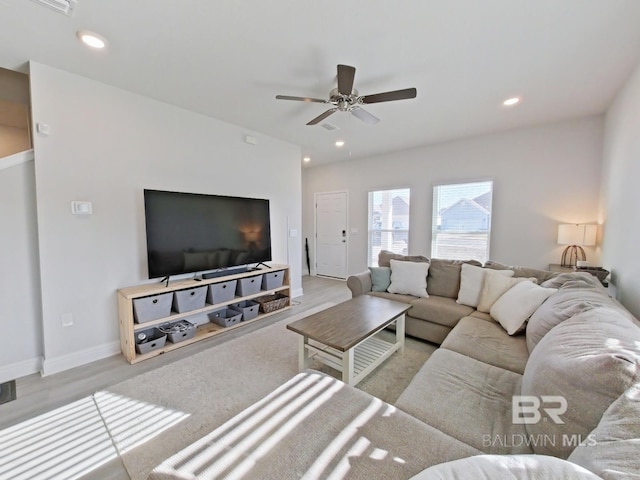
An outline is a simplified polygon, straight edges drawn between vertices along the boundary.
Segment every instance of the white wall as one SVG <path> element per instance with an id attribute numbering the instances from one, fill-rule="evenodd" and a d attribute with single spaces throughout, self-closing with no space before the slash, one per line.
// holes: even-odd
<path id="1" fill-rule="evenodd" d="M 39 270 L 38 265 L 35 187 L 34 165 L 32 151 L 0 159 L 0 261 L 0 330 L 4 332 L 0 356 L 0 383 L 32 373 L 40 368 L 42 349 Z"/>
<path id="2" fill-rule="evenodd" d="M 370 158 L 303 169 L 303 234 L 313 247 L 313 195 L 318 192 L 344 190 L 349 191 L 349 272 L 354 273 L 366 269 L 367 233 L 367 191 L 403 187 L 411 187 L 410 234 L 409 253 L 431 256 L 432 186 L 437 183 L 492 179 L 494 184 L 492 230 L 490 258 L 503 263 L 547 269 L 548 263 L 559 263 L 563 247 L 556 244 L 558 223 L 596 223 L 598 214 L 603 132 L 603 116 L 596 116 L 542 126 L 477 137 Z M 597 250 L 586 248 L 587 259 L 598 262 Z"/>
<path id="3" fill-rule="evenodd" d="M 604 227 L 602 255 L 604 265 L 610 267 L 612 274 L 612 281 L 618 298 L 636 317 L 640 319 L 640 261 L 639 257 L 640 235 L 640 190 L 639 186 L 640 174 L 640 65 L 616 98 L 606 116 L 605 131 L 603 175 L 603 207 L 601 217 Z"/>
<path id="4" fill-rule="evenodd" d="M 49 124 L 50 136 L 34 135 L 44 342 L 44 373 L 48 374 L 118 352 L 119 337 L 116 292 L 118 288 L 147 282 L 143 195 L 143 188 L 268 198 L 271 202 L 273 262 L 291 264 L 293 292 L 301 293 L 301 251 L 299 239 L 287 239 L 287 227 L 301 230 L 301 180 L 299 147 L 210 118 L 33 62 L 30 70 L 33 122 Z M 93 202 L 93 216 L 75 216 L 70 213 L 71 200 L 84 200 Z M 72 313 L 74 326 L 62 328 L 61 315 Z M 249 145 L 242 140 L 247 133 L 257 137 L 258 145 Z"/>

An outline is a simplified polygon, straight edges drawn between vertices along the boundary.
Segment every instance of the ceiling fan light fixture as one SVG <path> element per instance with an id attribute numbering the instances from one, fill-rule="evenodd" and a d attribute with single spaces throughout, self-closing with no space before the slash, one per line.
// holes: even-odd
<path id="1" fill-rule="evenodd" d="M 75 0 L 32 0 L 59 13 L 61 13 L 67 16 L 71 16 L 76 5 L 77 1 Z"/>
<path id="2" fill-rule="evenodd" d="M 521 98 L 519 97 L 512 97 L 503 101 L 503 106 L 509 107 L 514 106 L 520 103 L 521 102 Z"/>
<path id="3" fill-rule="evenodd" d="M 344 146 L 345 144 L 345 142 L 341 140 L 339 140 L 335 142 L 335 146 L 339 148 Z"/>
<path id="4" fill-rule="evenodd" d="M 77 37 L 82 43 L 91 48 L 99 50 L 106 48 L 107 43 L 106 39 L 95 33 L 90 31 L 82 30 L 77 32 Z"/>
<path id="5" fill-rule="evenodd" d="M 304 158 L 303 156 L 303 162 L 307 163 L 311 161 L 311 158 L 309 156 L 305 156 Z"/>

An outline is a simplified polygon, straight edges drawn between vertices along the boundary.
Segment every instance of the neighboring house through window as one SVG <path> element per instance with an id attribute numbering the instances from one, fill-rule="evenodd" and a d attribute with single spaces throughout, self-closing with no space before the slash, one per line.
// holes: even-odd
<path id="1" fill-rule="evenodd" d="M 368 266 L 377 266 L 378 255 L 381 250 L 387 250 L 397 253 L 406 255 L 408 251 L 409 227 L 410 193 L 410 188 L 368 192 Z"/>
<path id="2" fill-rule="evenodd" d="M 491 225 L 492 195 L 492 181 L 441 185 L 435 186 L 433 192 L 432 248 L 431 257 L 436 258 L 465 260 L 474 259 L 484 263 L 489 257 L 489 249 Z"/>

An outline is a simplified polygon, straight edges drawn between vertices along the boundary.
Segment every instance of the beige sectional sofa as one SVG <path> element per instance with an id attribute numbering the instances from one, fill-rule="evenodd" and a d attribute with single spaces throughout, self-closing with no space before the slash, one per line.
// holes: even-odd
<path id="1" fill-rule="evenodd" d="M 535 278 L 541 289 L 555 289 L 532 313 L 524 331 L 511 335 L 491 315 L 460 304 L 453 292 L 460 288 L 461 262 L 395 257 L 394 261 L 425 261 L 430 264 L 427 282 L 428 298 L 371 291 L 372 280 L 363 274 L 350 278 L 348 284 L 354 295 L 373 294 L 412 304 L 407 319 L 407 333 L 441 344 L 422 367 L 393 406 L 317 371 L 303 372 L 226 424 L 157 467 L 149 478 L 154 480 L 208 478 L 312 479 L 319 478 L 379 479 L 545 479 L 640 478 L 640 327 L 636 319 L 608 294 L 596 278 L 586 273 L 559 274 L 513 267 L 514 277 Z M 501 264 L 489 264 L 486 268 L 505 269 Z"/>

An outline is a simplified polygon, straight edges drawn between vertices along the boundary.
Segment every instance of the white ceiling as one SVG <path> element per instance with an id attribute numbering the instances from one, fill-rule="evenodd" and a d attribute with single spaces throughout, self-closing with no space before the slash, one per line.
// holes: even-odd
<path id="1" fill-rule="evenodd" d="M 303 154 L 312 156 L 312 165 L 378 154 L 462 137 L 604 112 L 640 60 L 640 0 L 268 0 L 79 0 L 73 17 L 66 17 L 29 0 L 0 0 L 0 66 L 26 72 L 26 61 L 32 60 L 98 80 L 301 145 Z M 355 86 L 362 95 L 416 86 L 417 99 L 369 105 L 365 108 L 382 120 L 377 125 L 368 125 L 347 113 L 338 112 L 326 119 L 340 128 L 332 132 L 304 124 L 328 108 L 325 104 L 274 100 L 277 94 L 326 98 L 336 83 L 336 66 L 339 62 L 357 67 Z M 93 52 L 79 44 L 74 33 L 81 29 L 93 30 L 110 40 L 107 51 Z M 501 107 L 501 100 L 519 94 L 524 101 L 514 109 Z M 341 150 L 332 145 L 337 138 L 347 142 Z"/>

